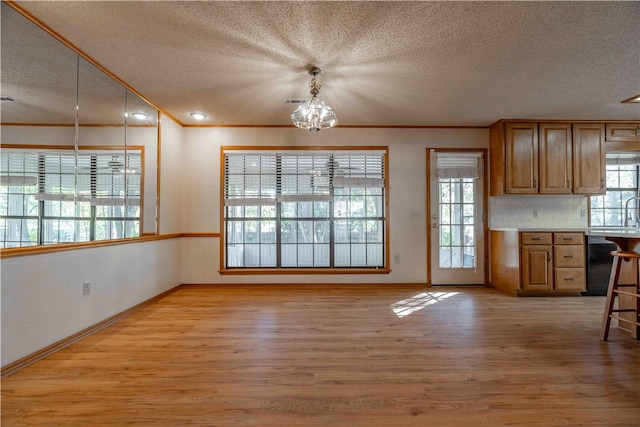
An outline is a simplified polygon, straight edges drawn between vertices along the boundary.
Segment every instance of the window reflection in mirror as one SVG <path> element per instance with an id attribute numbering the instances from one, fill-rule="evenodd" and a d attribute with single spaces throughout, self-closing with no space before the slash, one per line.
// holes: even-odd
<path id="1" fill-rule="evenodd" d="M 6 4 L 2 2 L 2 96 L 13 99 L 2 102 L 2 117 L 0 182 L 0 249 L 40 245 L 120 239 L 156 233 L 158 113 L 152 106 Z"/>

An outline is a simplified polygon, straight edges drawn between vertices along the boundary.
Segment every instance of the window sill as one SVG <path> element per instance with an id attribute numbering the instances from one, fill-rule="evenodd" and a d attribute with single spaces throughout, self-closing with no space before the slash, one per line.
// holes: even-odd
<path id="1" fill-rule="evenodd" d="M 392 269 L 385 267 L 380 268 L 234 268 L 220 269 L 219 272 L 222 275 L 285 275 L 308 274 L 314 274 L 318 275 L 327 274 L 389 274 Z"/>

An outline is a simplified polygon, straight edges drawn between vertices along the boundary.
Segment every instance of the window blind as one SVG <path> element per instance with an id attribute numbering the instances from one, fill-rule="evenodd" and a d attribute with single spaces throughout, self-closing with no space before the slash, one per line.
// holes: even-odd
<path id="1" fill-rule="evenodd" d="M 0 154 L 0 184 L 4 186 L 33 186 L 37 185 L 38 177 L 38 158 L 37 153 L 16 151 L 11 149 L 3 149 Z"/>
<path id="2" fill-rule="evenodd" d="M 311 152 L 306 150 L 302 152 L 282 151 L 254 152 L 231 151 L 224 154 L 225 179 L 224 196 L 226 206 L 272 205 L 278 202 L 307 202 L 332 200 L 331 191 L 335 188 L 358 187 L 384 187 L 384 151 L 354 151 L 356 150 Z"/>
<path id="3" fill-rule="evenodd" d="M 636 154 L 637 153 L 617 153 L 615 154 L 610 154 L 606 156 L 606 165 L 640 165 L 640 153 Z"/>
<path id="4" fill-rule="evenodd" d="M 38 186 L 36 200 L 45 201 L 72 201 L 89 202 L 93 205 L 125 205 L 139 206 L 141 193 L 141 152 L 137 150 L 127 152 L 126 160 L 123 152 L 116 154 L 109 150 L 101 152 L 79 152 L 76 158 L 75 150 L 50 150 L 37 152 L 14 149 L 3 149 L 1 154 L 0 177 L 2 186 Z"/>
<path id="5" fill-rule="evenodd" d="M 437 152 L 436 154 L 437 174 L 438 178 L 443 179 L 472 178 L 479 178 L 482 172 L 481 153 L 458 153 L 454 152 L 450 153 Z"/>

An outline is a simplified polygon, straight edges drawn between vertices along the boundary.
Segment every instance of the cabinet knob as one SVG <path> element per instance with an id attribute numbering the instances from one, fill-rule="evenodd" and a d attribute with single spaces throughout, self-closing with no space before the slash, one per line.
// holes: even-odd
<path id="1" fill-rule="evenodd" d="M 532 237 L 531 240 L 536 241 L 544 240 L 541 238 L 543 237 L 535 236 L 537 237 Z"/>
<path id="2" fill-rule="evenodd" d="M 567 281 L 575 281 L 575 278 L 573 277 L 566 277 L 562 280 Z"/>
<path id="3" fill-rule="evenodd" d="M 566 259 L 571 259 L 575 257 L 572 255 L 564 255 L 565 260 Z"/>

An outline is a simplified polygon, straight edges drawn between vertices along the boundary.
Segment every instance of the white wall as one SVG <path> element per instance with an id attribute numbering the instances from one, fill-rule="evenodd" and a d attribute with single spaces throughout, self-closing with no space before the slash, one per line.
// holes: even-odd
<path id="1" fill-rule="evenodd" d="M 161 160 L 159 229 L 159 234 L 165 234 L 180 233 L 182 230 L 182 189 L 183 163 L 182 159 L 183 155 L 183 128 L 167 117 L 163 115 L 161 118 L 161 147 L 160 154 Z"/>
<path id="2" fill-rule="evenodd" d="M 150 242 L 118 245 L 2 259 L 1 304 L 1 314 L 2 366 L 17 360 L 153 297 L 180 284 L 180 238 Z M 91 294 L 83 296 L 83 281 L 91 281 Z"/>
<path id="3" fill-rule="evenodd" d="M 411 218 L 411 211 L 426 209 L 426 147 L 467 148 L 488 148 L 488 130 L 482 129 L 344 129 L 336 128 L 315 133 L 303 131 L 296 128 L 184 128 L 182 205 L 183 209 L 182 232 L 220 232 L 220 146 L 389 146 L 390 220 L 390 250 L 393 258 L 396 254 L 400 256 L 400 264 L 389 264 L 393 271 L 389 274 L 335 275 L 247 275 L 219 275 L 219 238 L 183 238 L 182 265 L 182 283 L 334 283 L 346 281 L 360 283 L 426 283 L 426 227 L 424 218 Z"/>

